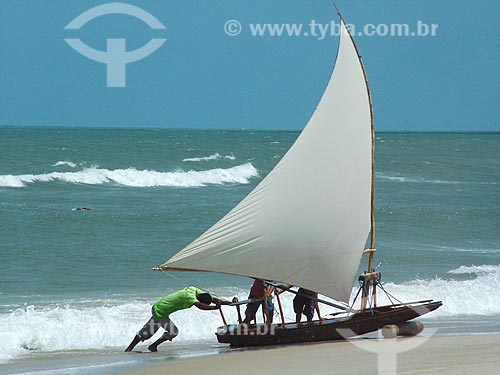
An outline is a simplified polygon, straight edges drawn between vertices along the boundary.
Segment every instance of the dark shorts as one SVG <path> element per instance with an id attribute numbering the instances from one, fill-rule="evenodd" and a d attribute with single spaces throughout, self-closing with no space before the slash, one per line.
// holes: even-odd
<path id="1" fill-rule="evenodd" d="M 161 338 L 171 340 L 178 335 L 178 329 L 172 321 L 168 318 L 164 318 L 156 316 L 154 309 L 152 307 L 152 316 L 139 332 L 137 334 L 140 338 L 142 342 L 149 339 L 157 332 L 160 327 L 164 329 L 165 331 Z"/>
<path id="2" fill-rule="evenodd" d="M 297 315 L 298 314 L 300 313 L 305 315 L 311 321 L 314 315 L 314 304 L 313 300 L 301 295 L 296 295 L 293 301 L 293 305 L 294 311 Z"/>

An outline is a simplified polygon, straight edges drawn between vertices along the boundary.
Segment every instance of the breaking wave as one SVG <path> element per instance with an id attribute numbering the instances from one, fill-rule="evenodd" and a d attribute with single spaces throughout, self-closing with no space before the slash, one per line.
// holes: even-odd
<path id="1" fill-rule="evenodd" d="M 208 161 L 221 159 L 223 158 L 231 160 L 235 160 L 235 156 L 233 155 L 227 155 L 223 156 L 218 153 L 216 153 L 209 156 L 204 157 L 186 158 L 181 161 L 186 162 L 193 162 Z"/>
<path id="2" fill-rule="evenodd" d="M 4 363 L 31 352 L 117 348 L 124 349 L 129 343 L 138 331 L 147 321 L 151 315 L 151 301 L 132 301 L 121 303 L 95 300 L 93 306 L 74 304 L 62 304 L 58 306 L 26 306 L 0 315 L 0 331 L 2 335 L 0 342 L 0 363 Z M 196 308 L 176 312 L 170 316 L 180 331 L 177 342 L 204 340 L 213 340 L 216 327 L 221 326 L 221 319 L 218 311 L 202 311 Z M 226 308 L 225 314 L 229 321 L 237 321 L 236 313 L 234 308 Z M 239 294 L 242 299 L 246 298 L 247 291 L 241 291 Z M 157 339 L 163 331 L 159 330 L 152 340 Z"/>
<path id="3" fill-rule="evenodd" d="M 74 168 L 78 165 L 77 164 L 70 161 L 59 161 L 52 165 L 54 167 L 63 166 L 67 166 L 73 168 Z"/>
<path id="4" fill-rule="evenodd" d="M 251 178 L 258 177 L 258 172 L 254 166 L 250 163 L 240 165 L 225 169 L 219 168 L 200 171 L 196 171 L 192 170 L 188 171 L 179 170 L 171 172 L 160 172 L 153 170 L 138 170 L 133 168 L 110 170 L 96 167 L 88 168 L 75 172 L 54 172 L 45 174 L 7 175 L 0 175 L 0 187 L 23 187 L 30 184 L 38 182 L 47 182 L 60 181 L 73 184 L 80 184 L 97 185 L 111 183 L 133 187 L 199 187 L 211 184 L 247 184 Z"/>
<path id="5" fill-rule="evenodd" d="M 500 265 L 484 265 L 480 266 L 462 266 L 456 269 L 448 271 L 449 275 L 468 274 L 472 274 L 476 277 L 466 280 L 445 280 L 441 279 L 427 280 L 414 280 L 410 282 L 400 284 L 390 283 L 384 284 L 384 287 L 392 294 L 402 301 L 411 301 L 423 299 L 431 299 L 443 301 L 443 306 L 428 317 L 443 318 L 457 316 L 481 316 L 500 315 L 500 295 L 498 289 L 500 282 Z"/>

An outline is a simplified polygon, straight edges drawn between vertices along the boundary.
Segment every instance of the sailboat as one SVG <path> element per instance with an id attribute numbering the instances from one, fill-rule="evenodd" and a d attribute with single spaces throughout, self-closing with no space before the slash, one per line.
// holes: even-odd
<path id="1" fill-rule="evenodd" d="M 228 325 L 223 316 L 224 325 L 216 330 L 217 341 L 237 347 L 344 339 L 348 337 L 376 331 L 389 324 L 402 324 L 440 307 L 443 302 L 430 300 L 377 306 L 377 289 L 384 289 L 380 281 L 380 273 L 374 269 L 375 237 L 374 176 L 374 122 L 371 96 L 365 69 L 354 40 L 341 14 L 337 9 L 340 19 L 340 40 L 335 66 L 321 100 L 299 137 L 270 173 L 237 205 L 219 221 L 199 237 L 164 263 L 154 269 L 162 271 L 204 271 L 240 275 L 264 280 L 280 289 L 286 284 L 297 286 L 317 292 L 339 303 L 318 300 L 341 309 L 339 313 L 308 323 L 287 322 L 246 325 L 242 323 L 240 313 L 238 323 Z M 359 276 L 360 308 L 355 309 L 349 301 L 363 253 L 369 257 L 367 271 Z M 239 308 L 240 302 L 235 301 L 234 305 Z"/>

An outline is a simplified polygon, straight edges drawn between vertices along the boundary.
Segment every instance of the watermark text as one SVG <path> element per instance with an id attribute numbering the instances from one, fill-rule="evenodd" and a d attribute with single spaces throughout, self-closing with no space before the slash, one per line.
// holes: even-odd
<path id="1" fill-rule="evenodd" d="M 308 23 L 253 23 L 243 24 L 237 20 L 231 19 L 224 24 L 224 30 L 227 35 L 232 37 L 240 35 L 248 35 L 254 37 L 307 37 L 319 40 L 323 40 L 328 37 L 335 37 L 341 35 L 341 23 L 332 20 L 328 23 L 323 23 L 312 20 Z M 375 36 L 382 37 L 388 36 L 393 37 L 435 37 L 438 32 L 439 25 L 434 23 L 430 24 L 419 20 L 415 24 L 401 23 L 395 23 L 387 24 L 383 23 L 375 24 L 366 24 L 359 27 L 353 24 L 346 25 L 352 35 L 360 37 L 365 36 L 371 37 Z"/>

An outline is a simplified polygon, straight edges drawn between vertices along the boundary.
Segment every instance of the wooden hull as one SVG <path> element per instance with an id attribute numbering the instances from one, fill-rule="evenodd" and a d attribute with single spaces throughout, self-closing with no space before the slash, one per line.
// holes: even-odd
<path id="1" fill-rule="evenodd" d="M 263 324 L 246 326 L 240 325 L 230 325 L 226 327 L 219 327 L 216 333 L 217 338 L 220 343 L 227 343 L 234 347 L 241 347 L 288 344 L 319 341 L 342 340 L 354 336 L 376 331 L 380 329 L 385 325 L 402 323 L 413 319 L 437 309 L 442 305 L 442 301 L 421 301 L 413 303 L 378 307 L 373 311 L 359 312 L 348 316 L 332 318 L 319 321 L 298 324 L 294 323 L 280 324 L 275 324 L 269 327 Z"/>

